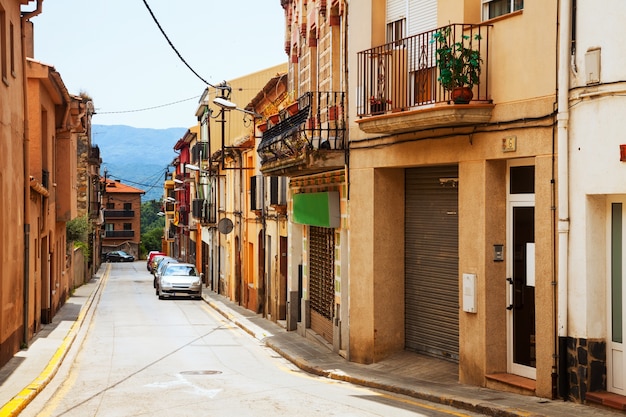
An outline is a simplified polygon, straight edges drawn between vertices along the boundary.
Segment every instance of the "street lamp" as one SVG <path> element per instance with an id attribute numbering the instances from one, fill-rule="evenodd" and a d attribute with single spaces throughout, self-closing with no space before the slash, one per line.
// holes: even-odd
<path id="1" fill-rule="evenodd" d="M 231 110 L 236 110 L 253 116 L 256 118 L 263 118 L 263 116 L 253 111 L 248 110 L 237 107 L 237 105 L 223 97 L 217 97 L 213 99 L 213 103 L 222 109 L 222 111 L 226 110 L 230 111 Z"/>

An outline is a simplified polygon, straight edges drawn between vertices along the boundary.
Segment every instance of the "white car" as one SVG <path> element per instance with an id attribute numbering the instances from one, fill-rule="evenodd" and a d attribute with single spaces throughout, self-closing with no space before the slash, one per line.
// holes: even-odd
<path id="1" fill-rule="evenodd" d="M 182 296 L 189 296 L 193 298 L 201 298 L 203 275 L 197 271 L 195 265 L 188 263 L 168 263 L 157 279 L 157 285 L 156 292 L 160 300 L 167 297 Z"/>

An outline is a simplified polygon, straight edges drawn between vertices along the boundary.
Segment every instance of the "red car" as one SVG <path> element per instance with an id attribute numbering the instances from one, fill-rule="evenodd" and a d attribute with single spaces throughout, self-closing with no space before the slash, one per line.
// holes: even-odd
<path id="1" fill-rule="evenodd" d="M 154 256 L 158 255 L 165 256 L 166 254 L 160 251 L 150 251 L 147 258 L 147 270 L 151 272 L 152 274 L 152 261 Z"/>

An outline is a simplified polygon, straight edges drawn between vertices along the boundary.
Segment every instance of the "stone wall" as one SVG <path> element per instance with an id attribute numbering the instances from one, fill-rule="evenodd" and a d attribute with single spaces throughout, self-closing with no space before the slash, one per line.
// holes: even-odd
<path id="1" fill-rule="evenodd" d="M 587 392 L 606 391 L 606 385 L 607 370 L 606 365 L 606 342 L 601 339 L 578 339 L 569 337 L 567 341 L 568 368 L 569 378 L 569 400 L 579 403 L 584 403 Z"/>

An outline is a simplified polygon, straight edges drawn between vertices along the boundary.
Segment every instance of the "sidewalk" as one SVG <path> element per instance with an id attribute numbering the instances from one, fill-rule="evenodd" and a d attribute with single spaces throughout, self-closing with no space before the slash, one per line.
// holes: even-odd
<path id="1" fill-rule="evenodd" d="M 233 303 L 226 298 L 206 290 L 203 295 L 204 300 L 217 311 L 254 337 L 258 339 L 303 370 L 313 374 L 426 400 L 492 416 L 548 416 L 552 417 L 591 416 L 620 416 L 624 414 L 591 406 L 519 395 L 459 384 L 456 364 L 408 352 L 402 352 L 377 364 L 363 365 L 349 362 L 319 343 L 290 332 L 250 311 Z M 18 352 L 0 371 L 0 417 L 17 416 L 52 379 L 72 344 L 99 289 L 102 276 L 100 272 L 92 281 L 77 289 L 75 293 L 59 311 L 51 324 L 45 326 L 27 350 Z"/>

